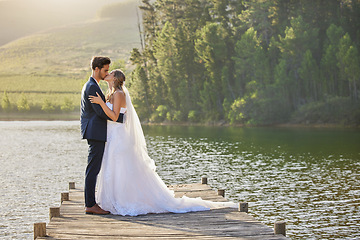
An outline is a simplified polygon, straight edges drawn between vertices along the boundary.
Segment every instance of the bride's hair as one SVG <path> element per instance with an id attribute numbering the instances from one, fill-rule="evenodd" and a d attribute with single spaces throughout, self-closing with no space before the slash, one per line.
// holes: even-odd
<path id="1" fill-rule="evenodd" d="M 107 90 L 106 99 L 106 101 L 110 101 L 110 100 L 117 89 L 118 90 L 122 90 L 122 87 L 125 81 L 125 76 L 123 72 L 119 69 L 115 69 L 117 70 L 114 70 L 110 73 L 114 72 L 114 75 L 115 79 L 114 84 L 112 88 Z"/>

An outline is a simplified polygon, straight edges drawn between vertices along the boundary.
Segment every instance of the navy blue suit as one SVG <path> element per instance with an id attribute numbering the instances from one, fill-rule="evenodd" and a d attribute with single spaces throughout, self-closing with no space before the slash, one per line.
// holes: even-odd
<path id="1" fill-rule="evenodd" d="M 107 119 L 109 119 L 99 104 L 91 103 L 89 99 L 89 95 L 97 96 L 96 91 L 105 102 L 105 97 L 95 79 L 91 77 L 83 86 L 81 98 L 81 133 L 83 139 L 87 139 L 89 147 L 88 162 L 85 179 L 85 203 L 86 207 L 91 207 L 95 205 L 95 189 L 97 177 L 101 167 L 101 164 L 105 146 L 107 131 Z"/>

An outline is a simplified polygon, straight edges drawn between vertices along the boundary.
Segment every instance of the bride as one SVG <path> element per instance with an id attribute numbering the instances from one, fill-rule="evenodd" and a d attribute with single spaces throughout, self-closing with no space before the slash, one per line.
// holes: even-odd
<path id="1" fill-rule="evenodd" d="M 230 207 L 236 208 L 237 204 L 230 202 L 214 202 L 203 200 L 200 198 L 189 198 L 185 196 L 181 198 L 175 198 L 173 191 L 169 190 L 165 184 L 155 171 L 155 163 L 148 155 L 145 140 L 140 122 L 136 112 L 132 104 L 128 90 L 124 87 L 125 76 L 121 70 L 114 70 L 104 79 L 108 84 L 108 90 L 106 96 L 106 103 L 99 96 L 90 96 L 89 98 L 92 103 L 100 104 L 107 116 L 114 121 L 107 121 L 107 141 L 105 147 L 101 169 L 98 181 L 97 201 L 101 208 L 108 211 L 112 214 L 125 216 L 126 215 L 135 216 L 150 213 L 163 213 L 167 212 L 180 213 L 209 210 L 213 208 Z"/>

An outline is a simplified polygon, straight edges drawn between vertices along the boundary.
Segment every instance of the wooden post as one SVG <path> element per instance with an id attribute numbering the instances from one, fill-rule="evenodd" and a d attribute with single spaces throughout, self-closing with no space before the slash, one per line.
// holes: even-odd
<path id="1" fill-rule="evenodd" d="M 222 195 L 221 196 L 225 197 L 225 190 L 221 189 L 218 189 L 218 195 Z"/>
<path id="2" fill-rule="evenodd" d="M 283 234 L 281 235 L 286 236 L 286 222 L 280 221 L 282 222 L 275 222 L 274 229 L 274 233 L 277 234 Z"/>
<path id="3" fill-rule="evenodd" d="M 36 239 L 38 237 L 45 237 L 46 235 L 46 223 L 44 222 L 40 223 L 34 223 L 34 239 Z"/>
<path id="4" fill-rule="evenodd" d="M 237 209 L 241 212 L 245 212 L 248 213 L 248 203 L 244 202 L 240 202 L 239 204 L 239 208 Z"/>
<path id="5" fill-rule="evenodd" d="M 61 203 L 64 201 L 69 201 L 69 193 L 67 192 L 63 192 L 65 193 L 61 193 Z"/>
<path id="6" fill-rule="evenodd" d="M 49 216 L 50 220 L 54 217 L 60 217 L 60 207 L 51 207 L 49 210 Z"/>
<path id="7" fill-rule="evenodd" d="M 71 189 L 75 189 L 75 182 L 69 182 L 69 191 Z"/>
<path id="8" fill-rule="evenodd" d="M 202 177 L 201 180 L 202 185 L 203 184 L 207 184 L 207 177 Z"/>

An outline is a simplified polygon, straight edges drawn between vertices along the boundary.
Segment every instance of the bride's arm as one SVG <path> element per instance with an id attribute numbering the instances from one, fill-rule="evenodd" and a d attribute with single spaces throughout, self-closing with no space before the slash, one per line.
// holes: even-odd
<path id="1" fill-rule="evenodd" d="M 112 121 L 118 121 L 119 119 L 120 112 L 121 108 L 126 108 L 126 98 L 124 92 L 116 91 L 113 95 L 113 110 L 116 114 L 116 118 Z M 122 119 L 121 117 L 121 121 L 122 123 Z"/>
<path id="2" fill-rule="evenodd" d="M 123 107 L 126 100 L 125 99 L 125 94 L 117 91 L 113 95 L 113 110 L 111 110 L 101 98 L 97 92 L 97 96 L 89 96 L 89 100 L 93 103 L 99 104 L 102 108 L 107 116 L 112 120 L 116 122 L 118 120 L 120 112 L 120 108 Z"/>

